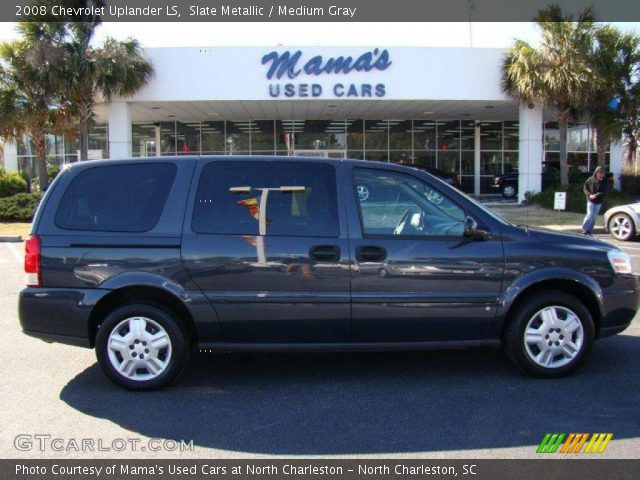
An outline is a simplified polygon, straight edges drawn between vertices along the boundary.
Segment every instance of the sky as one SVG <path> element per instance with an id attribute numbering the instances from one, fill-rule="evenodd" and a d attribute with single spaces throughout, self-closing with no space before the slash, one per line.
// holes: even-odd
<path id="1" fill-rule="evenodd" d="M 510 46 L 516 37 L 536 45 L 539 38 L 537 27 L 531 22 L 492 22 L 390 23 L 263 23 L 212 23 L 198 22 L 170 23 L 106 22 L 99 28 L 96 38 L 98 42 L 108 35 L 120 40 L 131 36 L 138 39 L 143 47 L 220 46 L 322 46 L 342 45 L 365 46 L 382 45 L 386 46 L 481 47 L 500 48 Z M 15 23 L 0 23 L 0 41 L 16 38 Z M 640 23 L 614 23 L 624 30 L 630 30 L 640 34 Z"/>

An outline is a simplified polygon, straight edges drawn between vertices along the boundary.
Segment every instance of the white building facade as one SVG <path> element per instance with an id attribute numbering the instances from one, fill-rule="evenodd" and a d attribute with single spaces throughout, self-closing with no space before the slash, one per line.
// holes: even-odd
<path id="1" fill-rule="evenodd" d="M 405 163 L 459 173 L 464 191 L 476 194 L 492 193 L 489 185 L 495 174 L 519 171 L 519 200 L 528 191 L 540 191 L 543 166 L 558 161 L 558 131 L 552 114 L 533 104 L 519 105 L 502 94 L 499 71 L 505 50 L 473 48 L 337 47 L 283 47 L 157 48 L 144 51 L 156 71 L 151 81 L 134 96 L 98 105 L 90 142 L 91 158 L 124 158 L 144 156 L 211 154 L 313 155 Z M 594 141 L 587 125 L 571 125 L 568 140 L 569 162 L 576 171 L 591 171 L 595 165 Z M 77 160 L 77 144 L 53 136 L 52 159 L 60 164 Z M 31 152 L 28 143 L 5 149 L 7 168 L 27 168 Z M 616 174 L 621 170 L 622 149 L 615 145 L 609 156 L 610 169 Z"/>

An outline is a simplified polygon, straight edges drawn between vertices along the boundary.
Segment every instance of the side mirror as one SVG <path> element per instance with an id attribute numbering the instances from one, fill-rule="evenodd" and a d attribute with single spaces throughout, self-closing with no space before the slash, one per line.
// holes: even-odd
<path id="1" fill-rule="evenodd" d="M 491 234 L 484 230 L 479 229 L 476 221 L 468 215 L 465 219 L 464 228 L 464 235 L 465 237 L 475 241 L 478 240 L 486 241 L 491 239 Z"/>

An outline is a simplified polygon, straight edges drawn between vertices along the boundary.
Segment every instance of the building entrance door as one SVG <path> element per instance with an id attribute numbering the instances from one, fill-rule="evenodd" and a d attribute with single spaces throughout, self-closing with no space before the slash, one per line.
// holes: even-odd
<path id="1" fill-rule="evenodd" d="M 309 157 L 335 158 L 346 158 L 346 150 L 294 150 L 294 156 Z"/>

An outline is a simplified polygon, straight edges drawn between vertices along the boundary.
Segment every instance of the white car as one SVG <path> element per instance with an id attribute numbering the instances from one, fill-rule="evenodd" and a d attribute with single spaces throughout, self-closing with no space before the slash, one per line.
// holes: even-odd
<path id="1" fill-rule="evenodd" d="M 640 202 L 623 205 L 611 208 L 604 213 L 604 227 L 616 240 L 627 241 L 633 239 L 640 230 Z"/>

